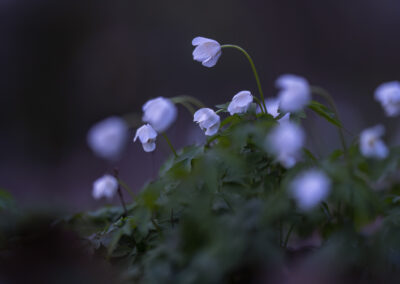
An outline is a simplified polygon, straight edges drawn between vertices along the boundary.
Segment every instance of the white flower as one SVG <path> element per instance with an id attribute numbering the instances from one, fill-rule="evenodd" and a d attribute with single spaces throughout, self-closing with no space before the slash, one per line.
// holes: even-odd
<path id="1" fill-rule="evenodd" d="M 93 188 L 92 195 L 95 199 L 99 199 L 103 197 L 109 198 L 110 199 L 114 196 L 118 189 L 118 182 L 116 178 L 110 175 L 107 174 L 102 177 L 96 180 L 93 184 Z"/>
<path id="2" fill-rule="evenodd" d="M 220 118 L 212 109 L 208 108 L 201 108 L 194 113 L 194 122 L 197 122 L 202 130 L 205 130 L 205 135 L 210 136 L 211 136 L 217 133 L 220 125 Z"/>
<path id="3" fill-rule="evenodd" d="M 295 165 L 298 157 L 303 146 L 305 138 L 305 135 L 301 127 L 296 124 L 289 121 L 282 123 L 275 127 L 267 137 L 266 142 L 266 149 L 276 156 L 277 161 L 279 161 L 285 168 L 289 168 Z"/>
<path id="4" fill-rule="evenodd" d="M 267 113 L 274 117 L 275 118 L 279 116 L 280 115 L 279 108 L 280 100 L 277 98 L 269 98 L 265 100 L 265 105 L 267 109 Z M 288 122 L 290 119 L 290 113 L 287 113 L 277 121 L 280 123 Z M 258 105 L 256 112 L 257 113 L 261 113 L 261 110 L 259 106 Z"/>
<path id="5" fill-rule="evenodd" d="M 360 134 L 360 150 L 362 154 L 366 157 L 381 159 L 386 158 L 388 154 L 388 150 L 384 142 L 379 138 L 384 134 L 385 130 L 381 124 L 376 126 L 365 130 Z"/>
<path id="6" fill-rule="evenodd" d="M 279 95 L 280 105 L 280 109 L 284 112 L 296 112 L 302 110 L 304 106 L 308 104 L 311 99 L 311 95 L 310 88 L 309 84 L 306 79 L 295 75 L 291 75 L 287 74 L 279 77 L 276 82 L 276 86 L 281 89 Z"/>
<path id="7" fill-rule="evenodd" d="M 399 114 L 400 114 L 400 82 L 396 81 L 391 81 L 393 82 L 389 82 L 381 84 L 376 90 L 374 96 L 376 100 L 380 102 L 385 111 L 387 116 L 395 116 Z"/>
<path id="8" fill-rule="evenodd" d="M 150 124 L 146 124 L 137 129 L 136 134 L 133 141 L 134 143 L 138 137 L 142 145 L 145 152 L 151 152 L 155 150 L 156 146 L 155 141 L 156 141 L 157 133 L 152 127 Z"/>
<path id="9" fill-rule="evenodd" d="M 192 45 L 196 47 L 193 52 L 193 58 L 195 61 L 202 62 L 202 65 L 208 67 L 212 67 L 216 64 L 218 60 L 221 55 L 221 47 L 220 45 L 217 41 L 210 39 L 202 37 L 197 37 L 192 40 Z"/>
<path id="10" fill-rule="evenodd" d="M 244 113 L 247 112 L 247 111 L 251 104 L 253 100 L 253 98 L 252 94 L 248 91 L 241 91 L 234 96 L 227 109 L 231 115 Z"/>
<path id="11" fill-rule="evenodd" d="M 93 151 L 96 155 L 103 158 L 112 160 L 118 158 L 122 151 L 128 139 L 128 126 L 125 121 L 121 118 L 117 117 L 110 117 L 103 120 L 92 126 L 88 133 L 87 138 L 88 144 Z"/>
<path id="12" fill-rule="evenodd" d="M 330 187 L 331 183 L 329 178 L 323 172 L 319 170 L 313 169 L 302 173 L 293 180 L 290 185 L 290 190 L 298 205 L 302 210 L 307 210 L 311 209 L 326 198 L 330 191 Z"/>
<path id="13" fill-rule="evenodd" d="M 177 115 L 177 110 L 175 105 L 168 99 L 161 97 L 160 97 L 147 101 L 142 107 L 144 114 L 142 118 L 143 121 L 148 123 L 158 132 L 162 132 L 166 131 L 175 120 Z"/>

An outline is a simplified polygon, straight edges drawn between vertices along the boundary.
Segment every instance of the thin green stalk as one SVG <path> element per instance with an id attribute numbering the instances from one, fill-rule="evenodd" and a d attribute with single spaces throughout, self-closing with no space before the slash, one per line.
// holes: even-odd
<path id="1" fill-rule="evenodd" d="M 135 198 L 135 194 L 133 192 L 130 188 L 125 182 L 118 178 L 117 180 L 121 187 L 125 189 L 131 197 L 133 199 Z"/>
<path id="2" fill-rule="evenodd" d="M 283 246 L 285 248 L 287 248 L 287 245 L 291 234 L 295 226 L 295 223 L 293 223 L 289 229 L 289 230 L 284 241 Z"/>
<path id="3" fill-rule="evenodd" d="M 199 100 L 191 96 L 185 95 L 180 95 L 182 96 L 177 96 L 170 99 L 175 103 L 188 102 L 198 107 L 199 108 L 205 108 L 206 106 Z"/>
<path id="4" fill-rule="evenodd" d="M 263 108 L 261 108 L 262 112 L 267 113 L 267 109 L 265 103 L 265 101 L 261 85 L 257 70 L 256 69 L 255 65 L 251 57 L 244 49 L 239 46 L 230 44 L 224 44 L 226 45 L 222 45 L 221 48 L 234 48 L 240 51 L 245 55 L 248 60 L 250 64 L 256 80 L 262 103 Z"/>
<path id="5" fill-rule="evenodd" d="M 171 142 L 165 133 L 162 133 L 162 135 L 166 141 L 169 146 L 175 157 L 179 157 L 178 156 Z"/>
<path id="6" fill-rule="evenodd" d="M 182 101 L 180 102 L 175 102 L 181 104 L 183 106 L 193 115 L 194 115 L 195 111 L 195 110 L 189 103 Z"/>
<path id="7" fill-rule="evenodd" d="M 328 102 L 332 109 L 337 119 L 340 121 L 340 120 L 336 105 L 331 95 L 325 90 L 319 87 L 312 86 L 311 88 L 311 92 L 322 97 Z M 344 152 L 345 155 L 347 155 L 347 147 L 342 129 L 341 127 L 337 127 L 338 129 L 340 139 Z"/>

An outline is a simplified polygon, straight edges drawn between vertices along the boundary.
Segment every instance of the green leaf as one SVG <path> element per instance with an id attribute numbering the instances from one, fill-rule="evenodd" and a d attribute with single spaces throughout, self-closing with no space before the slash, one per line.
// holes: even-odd
<path id="1" fill-rule="evenodd" d="M 342 124 L 341 123 L 335 115 L 334 112 L 322 104 L 318 102 L 312 100 L 308 106 L 309 108 L 332 124 L 340 128 L 342 128 Z"/>

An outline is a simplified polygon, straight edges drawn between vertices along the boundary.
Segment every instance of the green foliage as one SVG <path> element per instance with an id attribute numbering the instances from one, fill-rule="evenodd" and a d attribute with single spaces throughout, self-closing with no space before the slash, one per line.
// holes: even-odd
<path id="1" fill-rule="evenodd" d="M 313 244 L 314 252 L 306 254 L 305 258 L 316 266 L 324 266 L 343 271 L 370 269 L 379 274 L 387 272 L 387 266 L 399 268 L 400 238 L 400 185 L 396 177 L 400 167 L 400 149 L 392 149 L 389 157 L 381 161 L 366 159 L 359 153 L 357 145 L 353 145 L 345 152 L 337 149 L 325 158 L 316 158 L 311 151 L 304 149 L 304 159 L 288 171 L 280 166 L 268 152 L 265 145 L 265 137 L 277 121 L 267 114 L 231 115 L 222 122 L 223 131 L 211 138 L 205 145 L 184 147 L 176 157 L 170 157 L 161 168 L 157 179 L 147 184 L 129 206 L 126 217 L 121 207 L 107 207 L 94 212 L 83 213 L 64 219 L 62 223 L 79 231 L 88 241 L 88 249 L 121 269 L 122 279 L 144 283 L 209 283 L 236 282 L 257 275 L 266 267 L 281 267 L 293 253 L 300 253 L 305 249 L 300 243 L 313 239 L 316 233 L 322 241 Z M 332 181 L 332 190 L 328 199 L 312 210 L 303 212 L 297 208 L 288 191 L 288 184 L 302 170 L 316 167 L 323 169 Z M 342 126 L 324 105 L 314 102 L 309 107 L 337 126 Z M 374 230 L 367 227 L 377 220 L 383 220 Z"/>

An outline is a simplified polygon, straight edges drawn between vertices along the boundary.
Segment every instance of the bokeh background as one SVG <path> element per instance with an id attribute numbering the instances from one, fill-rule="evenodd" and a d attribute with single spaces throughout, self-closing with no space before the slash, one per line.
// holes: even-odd
<path id="1" fill-rule="evenodd" d="M 216 67 L 209 69 L 192 60 L 191 38 L 200 35 L 218 40 L 221 44 L 232 43 L 242 46 L 251 54 L 256 63 L 266 96 L 274 96 L 278 93 L 273 81 L 282 73 L 292 73 L 304 76 L 314 85 L 322 86 L 331 92 L 338 104 L 341 117 L 350 133 L 346 136 L 349 142 L 365 127 L 383 123 L 387 130 L 386 140 L 390 144 L 400 144 L 399 119 L 385 119 L 382 109 L 373 99 L 374 90 L 381 82 L 400 79 L 400 2 L 396 0 L 328 1 L 260 0 L 146 1 L 64 0 L 0 0 L 0 130 L 0 187 L 11 192 L 22 207 L 56 208 L 72 212 L 101 206 L 108 201 L 94 201 L 91 196 L 92 181 L 117 166 L 120 170 L 121 176 L 136 192 L 147 181 L 156 175 L 157 169 L 169 154 L 168 148 L 160 138 L 155 154 L 144 153 L 140 144 L 130 142 L 122 159 L 113 163 L 101 160 L 92 154 L 86 143 L 86 133 L 92 124 L 108 116 L 135 113 L 140 117 L 141 107 L 146 100 L 159 96 L 170 97 L 185 94 L 199 98 L 210 106 L 228 101 L 237 92 L 244 89 L 257 93 L 256 85 L 247 60 L 235 50 L 225 50 Z M 308 113 L 310 119 L 307 123 L 309 148 L 321 155 L 339 145 L 336 131 L 323 120 Z M 178 120 L 168 132 L 177 148 L 201 139 L 201 133 L 186 110 L 180 108 Z"/>

